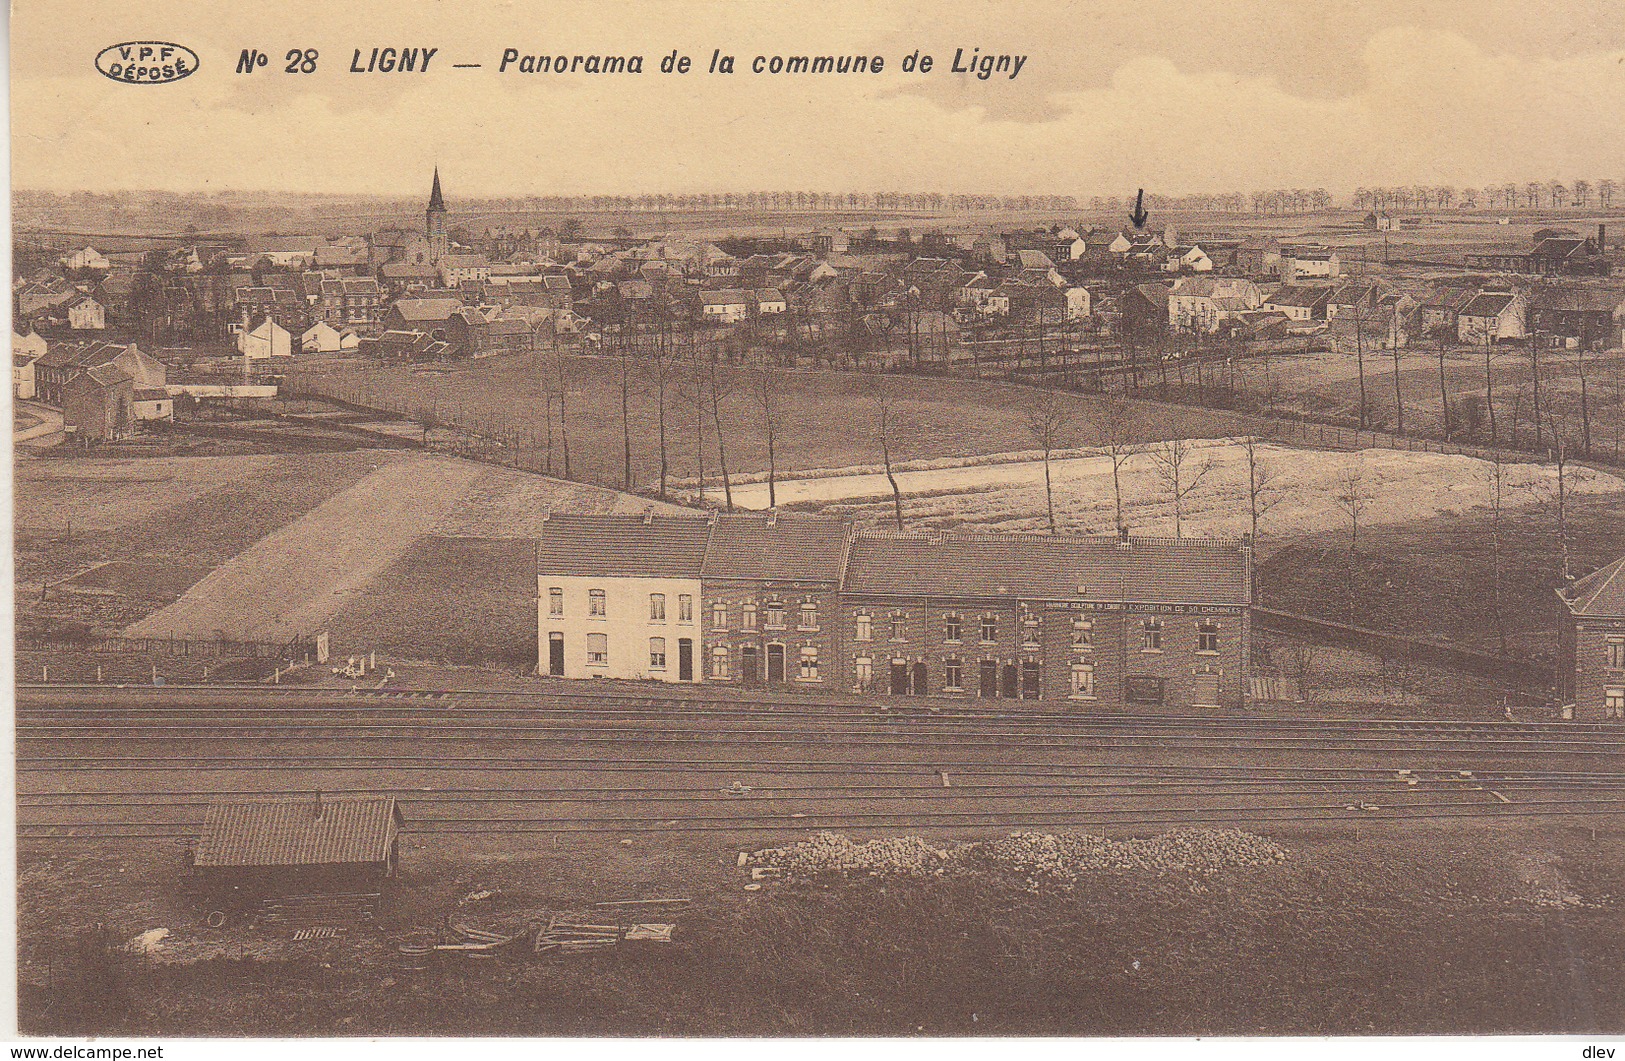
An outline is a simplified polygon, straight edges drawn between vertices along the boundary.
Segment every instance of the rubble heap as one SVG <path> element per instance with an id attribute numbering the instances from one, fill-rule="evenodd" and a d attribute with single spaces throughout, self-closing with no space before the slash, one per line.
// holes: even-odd
<path id="1" fill-rule="evenodd" d="M 1177 830 L 1151 837 L 1117 841 L 1096 835 L 1021 833 L 975 845 L 971 855 L 979 861 L 1034 876 L 1071 884 L 1083 873 L 1105 870 L 1151 873 L 1184 872 L 1204 875 L 1239 866 L 1256 866 L 1286 861 L 1286 850 L 1269 839 L 1235 829 L 1192 829 Z"/>
<path id="2" fill-rule="evenodd" d="M 750 859 L 753 864 L 776 867 L 791 875 L 813 875 L 821 873 L 872 873 L 886 875 L 925 875 L 947 868 L 958 848 L 940 849 L 917 837 L 882 838 L 860 843 L 838 833 L 820 831 L 807 840 L 781 847 L 754 852 Z"/>
<path id="3" fill-rule="evenodd" d="M 802 842 L 755 852 L 747 861 L 760 866 L 776 867 L 788 876 L 811 876 L 831 873 L 888 876 L 922 876 L 976 870 L 998 869 L 1058 883 L 1072 883 L 1091 871 L 1121 871 L 1158 874 L 1174 872 L 1207 875 L 1233 867 L 1266 865 L 1286 861 L 1286 850 L 1272 840 L 1239 830 L 1190 828 L 1139 839 L 1114 840 L 1091 834 L 1022 832 L 991 841 L 959 843 L 941 849 L 918 837 L 887 838 L 858 843 L 839 833 L 821 832 Z"/>

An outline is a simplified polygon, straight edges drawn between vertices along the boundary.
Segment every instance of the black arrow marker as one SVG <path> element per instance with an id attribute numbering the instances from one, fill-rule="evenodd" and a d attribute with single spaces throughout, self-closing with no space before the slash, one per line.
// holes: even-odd
<path id="1" fill-rule="evenodd" d="M 1148 215 L 1143 206 L 1143 198 L 1144 194 L 1143 188 L 1138 191 L 1135 208 L 1129 216 L 1136 228 L 1143 228 L 1148 217 Z"/>

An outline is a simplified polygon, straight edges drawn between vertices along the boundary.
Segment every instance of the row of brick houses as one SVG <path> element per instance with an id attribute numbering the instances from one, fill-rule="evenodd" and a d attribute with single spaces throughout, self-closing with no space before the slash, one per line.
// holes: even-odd
<path id="1" fill-rule="evenodd" d="M 1251 597 L 1251 544 L 1245 539 L 1183 539 L 862 530 L 843 522 L 804 516 L 719 514 L 711 517 L 554 515 L 546 521 L 537 552 L 539 673 L 564 678 L 609 678 L 776 686 L 813 691 L 911 696 L 1037 699 L 1087 704 L 1236 707 L 1244 701 Z"/>
<path id="2" fill-rule="evenodd" d="M 1566 614 L 1559 630 L 1559 696 L 1562 703 L 1572 704 L 1575 719 L 1625 721 L 1625 557 L 1620 558 L 1561 590 L 1558 595 Z"/>

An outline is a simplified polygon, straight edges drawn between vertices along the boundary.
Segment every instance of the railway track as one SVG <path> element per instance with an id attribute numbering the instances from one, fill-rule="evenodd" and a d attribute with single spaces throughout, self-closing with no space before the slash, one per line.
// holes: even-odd
<path id="1" fill-rule="evenodd" d="M 1279 804 L 1238 807 L 1193 806 L 1161 810 L 1134 808 L 1101 808 L 1073 811 L 1008 811 L 962 810 L 906 813 L 863 812 L 732 815 L 655 815 L 584 818 L 444 817 L 408 821 L 405 831 L 410 835 L 512 836 L 529 834 L 726 833 L 753 832 L 793 833 L 829 829 L 912 832 L 936 829 L 1102 828 L 1132 829 L 1148 826 L 1379 822 L 1562 817 L 1580 818 L 1618 814 L 1625 804 L 1625 797 L 1583 800 L 1531 800 L 1508 804 L 1475 800 L 1429 801 L 1400 806 L 1350 809 L 1347 804 Z M 194 821 L 151 821 L 18 823 L 19 840 L 184 839 L 198 836 L 202 823 Z"/>

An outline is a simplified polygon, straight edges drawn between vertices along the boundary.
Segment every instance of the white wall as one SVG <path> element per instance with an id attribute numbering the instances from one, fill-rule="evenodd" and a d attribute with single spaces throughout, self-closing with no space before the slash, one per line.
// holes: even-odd
<path id="1" fill-rule="evenodd" d="M 692 640 L 693 682 L 703 680 L 703 648 L 698 619 L 701 602 L 699 579 L 558 576 L 538 575 L 538 671 L 544 675 L 549 674 L 551 634 L 562 633 L 564 640 L 564 678 L 593 677 L 679 681 L 679 639 Z M 604 634 L 608 642 L 608 659 L 605 667 L 587 664 L 588 634 Z M 667 661 L 664 670 L 650 669 L 650 638 L 665 637 Z M 590 616 L 590 590 L 605 591 L 605 617 Z M 650 619 L 650 594 L 665 594 L 665 621 Z M 563 589 L 563 616 L 550 615 L 550 590 L 555 587 Z M 680 621 L 680 596 L 686 594 L 693 602 L 688 622 Z"/>

